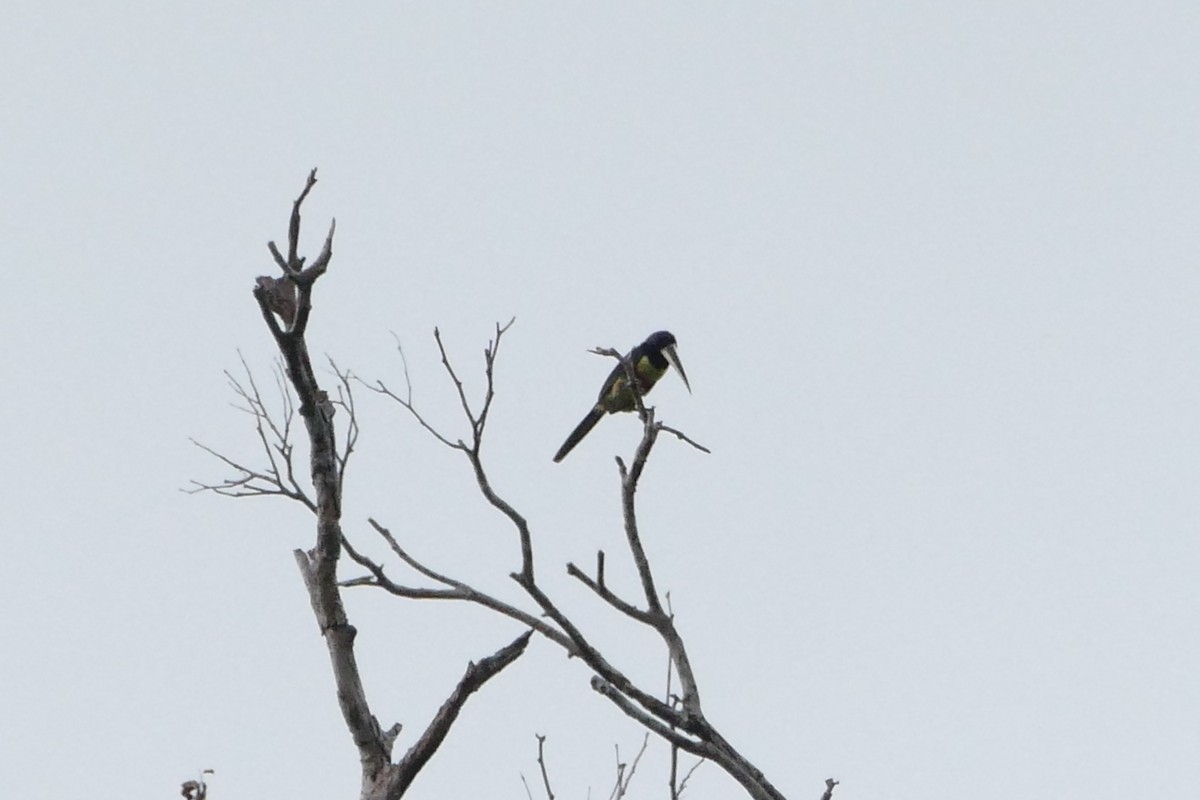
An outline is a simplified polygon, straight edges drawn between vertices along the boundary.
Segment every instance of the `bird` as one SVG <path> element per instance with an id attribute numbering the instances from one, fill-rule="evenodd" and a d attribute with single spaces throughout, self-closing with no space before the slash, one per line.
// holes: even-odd
<path id="1" fill-rule="evenodd" d="M 643 396 L 649 392 L 670 366 L 676 369 L 691 394 L 690 384 L 676 350 L 677 341 L 674 335 L 667 331 L 659 331 L 650 335 L 645 341 L 633 348 L 623 361 L 616 365 L 604 383 L 594 406 L 570 434 L 554 456 L 553 461 L 558 464 L 590 432 L 605 414 L 633 411 L 637 406 L 636 398 L 628 383 L 625 362 L 631 363 L 637 380 L 639 393 Z"/>

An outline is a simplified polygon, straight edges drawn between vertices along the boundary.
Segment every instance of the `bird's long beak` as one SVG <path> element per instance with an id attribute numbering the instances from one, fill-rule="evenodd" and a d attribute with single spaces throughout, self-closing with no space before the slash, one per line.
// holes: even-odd
<path id="1" fill-rule="evenodd" d="M 669 363 L 680 375 L 687 389 L 691 393 L 690 385 L 685 371 L 677 353 L 675 345 L 664 347 L 662 351 Z"/>

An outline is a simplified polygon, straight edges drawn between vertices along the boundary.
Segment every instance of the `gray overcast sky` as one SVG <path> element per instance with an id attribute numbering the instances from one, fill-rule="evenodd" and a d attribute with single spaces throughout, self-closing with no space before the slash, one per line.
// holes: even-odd
<path id="1" fill-rule="evenodd" d="M 252 460 L 253 432 L 223 383 L 240 350 L 265 382 L 273 347 L 249 292 L 311 166 L 321 177 L 307 210 L 306 242 L 314 254 L 331 216 L 339 220 L 333 269 L 319 285 L 311 344 L 364 376 L 403 380 L 390 332 L 404 342 L 419 404 L 454 437 L 463 434 L 429 334 L 437 324 L 475 391 L 482 348 L 496 320 L 518 319 L 502 352 L 488 461 L 497 485 L 533 521 L 542 576 L 631 670 L 653 686 L 664 660 L 652 640 L 626 631 L 562 574 L 562 564 L 610 551 L 610 577 L 623 581 L 613 454 L 631 450 L 636 421 L 608 419 L 560 466 L 549 457 L 585 410 L 609 365 L 585 352 L 595 344 L 626 348 L 660 327 L 675 331 L 695 394 L 670 377 L 653 394 L 662 418 L 714 449 L 711 457 L 663 440 L 644 485 L 643 533 L 692 651 L 709 717 L 791 798 L 816 797 L 834 775 L 840 799 L 1190 796 L 1200 787 L 1200 612 L 1197 221 L 1200 217 L 1200 6 L 1186 2 L 658 3 L 15 3 L 0 29 L 0 232 L 7 269 L 0 314 L 6 557 L 0 561 L 0 783 L 8 797 L 166 798 L 202 767 L 214 767 L 213 799 L 354 796 L 358 763 L 337 711 L 328 664 L 289 550 L 312 544 L 311 520 L 287 503 L 184 496 L 178 487 L 224 474 L 187 437 Z M 588 689 L 586 670 L 538 642 L 475 700 L 410 797 L 525 797 L 518 773 L 535 774 L 535 732 L 547 734 L 558 795 L 607 794 L 615 744 L 631 755 L 641 734 Z M 466 467 L 382 401 L 362 396 L 363 447 L 348 476 L 347 535 L 375 549 L 364 519 L 374 515 L 431 563 L 512 597 L 513 536 L 471 491 Z M 466 665 L 518 633 L 468 608 L 394 603 L 362 590 L 350 598 L 366 680 L 383 722 L 403 721 L 406 748 Z M 651 745 L 635 797 L 664 797 L 663 746 Z M 694 777 L 692 800 L 731 797 L 737 788 L 710 765 Z"/>

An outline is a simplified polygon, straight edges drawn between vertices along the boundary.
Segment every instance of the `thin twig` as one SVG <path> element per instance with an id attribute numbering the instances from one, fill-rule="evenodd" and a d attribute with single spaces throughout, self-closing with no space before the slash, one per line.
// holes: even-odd
<path id="1" fill-rule="evenodd" d="M 184 490 L 190 493 L 206 491 L 229 497 L 281 496 L 301 503 L 312 512 L 316 512 L 316 503 L 300 483 L 295 471 L 292 423 L 295 409 L 290 391 L 284 379 L 284 367 L 277 363 L 275 373 L 281 411 L 273 412 L 263 398 L 248 364 L 239 351 L 239 358 L 246 376 L 240 380 L 226 369 L 225 374 L 230 388 L 245 404 L 232 404 L 235 408 L 253 417 L 256 437 L 267 464 L 264 468 L 256 469 L 223 454 L 211 447 L 193 439 L 192 443 L 240 474 L 217 483 L 210 483 L 191 480 L 192 488 Z"/>
<path id="2" fill-rule="evenodd" d="M 573 563 L 568 563 L 567 568 L 568 574 L 577 579 L 615 609 L 641 623 L 649 625 L 654 625 L 654 619 L 652 615 L 623 600 L 602 584 L 599 578 L 593 579 L 585 573 Z"/>
<path id="3" fill-rule="evenodd" d="M 661 431 L 672 434 L 681 440 L 695 448 L 707 454 L 713 453 L 709 448 L 696 442 L 680 431 L 676 429 L 660 423 L 658 427 Z"/>
<path id="4" fill-rule="evenodd" d="M 478 445 L 480 442 L 495 393 L 494 382 L 494 365 L 498 352 L 501 338 L 515 322 L 515 316 L 503 326 L 496 322 L 496 334 L 494 340 L 489 341 L 484 353 L 485 363 L 485 399 L 476 425 L 475 436 Z"/>
<path id="5" fill-rule="evenodd" d="M 617 773 L 615 786 L 610 796 L 610 800 L 619 800 L 626 794 L 640 761 L 648 748 L 649 735 L 648 731 L 644 736 L 639 750 L 632 762 L 627 765 L 620 760 L 619 745 L 614 744 Z"/>
<path id="6" fill-rule="evenodd" d="M 537 760 L 539 765 L 547 800 L 554 800 L 554 795 L 551 788 L 548 774 L 548 770 L 544 756 L 544 747 L 546 736 L 539 734 L 535 734 L 538 744 L 538 756 Z"/>
<path id="7" fill-rule="evenodd" d="M 461 405 L 465 415 L 471 424 L 473 430 L 478 435 L 476 418 L 471 410 L 463 384 L 455 372 L 446 352 L 439 329 L 434 327 L 434 337 L 437 344 L 443 366 L 454 384 Z"/>
<path id="8" fill-rule="evenodd" d="M 340 370 L 332 357 L 327 357 L 330 366 L 339 381 L 338 390 L 338 399 L 334 401 L 334 405 L 342 408 L 348 417 L 344 442 L 338 456 L 339 474 L 343 481 L 349 460 L 356 446 L 360 429 L 351 384 L 354 379 L 352 372 Z"/>
<path id="9" fill-rule="evenodd" d="M 672 800 L 677 800 L 683 793 L 690 778 L 701 765 L 705 763 L 705 758 L 698 758 L 696 762 L 687 771 L 679 782 L 677 787 L 673 787 Z"/>

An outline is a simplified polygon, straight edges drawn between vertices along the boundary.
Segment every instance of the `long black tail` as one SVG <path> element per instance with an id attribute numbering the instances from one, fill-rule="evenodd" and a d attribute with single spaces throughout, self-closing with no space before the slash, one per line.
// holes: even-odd
<path id="1" fill-rule="evenodd" d="M 559 462 L 592 430 L 603 416 L 604 412 L 598 405 L 586 416 L 570 434 L 554 456 L 553 461 Z"/>

